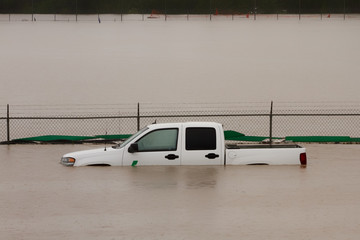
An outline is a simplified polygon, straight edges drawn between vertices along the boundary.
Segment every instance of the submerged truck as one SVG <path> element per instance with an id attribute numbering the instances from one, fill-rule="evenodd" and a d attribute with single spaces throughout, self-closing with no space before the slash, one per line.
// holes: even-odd
<path id="1" fill-rule="evenodd" d="M 92 166 L 96 165 L 121 166 L 162 165 L 307 165 L 306 149 L 296 144 L 233 144 L 229 145 L 225 144 L 224 132 L 222 124 L 211 122 L 188 122 L 186 123 L 176 123 L 154 124 L 145 127 L 122 143 L 112 147 L 81 151 L 65 154 L 61 159 L 62 164 L 68 166 Z"/>

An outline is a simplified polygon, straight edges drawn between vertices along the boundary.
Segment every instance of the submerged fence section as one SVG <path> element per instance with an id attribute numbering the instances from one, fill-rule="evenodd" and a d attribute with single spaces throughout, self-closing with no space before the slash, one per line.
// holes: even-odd
<path id="1" fill-rule="evenodd" d="M 212 121 L 222 123 L 225 130 L 230 130 L 242 133 L 248 136 L 254 136 L 295 139 L 291 137 L 312 136 L 335 136 L 348 138 L 348 142 L 355 141 L 360 141 L 360 103 L 277 103 L 262 102 L 258 103 L 251 103 L 191 104 L 187 103 L 181 104 L 151 104 L 145 103 L 110 105 L 57 105 L 53 106 L 43 105 L 14 105 L 0 106 L 0 142 L 4 143 L 25 138 L 48 135 L 87 136 L 133 134 L 139 129 L 149 124 L 154 123 L 200 121 Z"/>

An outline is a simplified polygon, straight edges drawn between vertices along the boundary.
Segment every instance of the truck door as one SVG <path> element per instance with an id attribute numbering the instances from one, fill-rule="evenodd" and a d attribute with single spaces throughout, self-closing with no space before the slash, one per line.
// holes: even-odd
<path id="1" fill-rule="evenodd" d="M 216 128 L 212 127 L 185 127 L 184 131 L 185 135 L 183 139 L 183 147 L 182 154 L 181 165 L 219 165 L 223 163 L 222 143 L 219 136 L 219 132 Z"/>
<path id="2" fill-rule="evenodd" d="M 125 150 L 123 159 L 123 165 L 176 165 L 180 165 L 180 151 L 179 128 L 167 128 L 165 129 L 156 129 L 148 133 L 136 141 L 137 147 L 138 147 L 137 151 L 132 153 L 128 152 L 129 145 Z"/>

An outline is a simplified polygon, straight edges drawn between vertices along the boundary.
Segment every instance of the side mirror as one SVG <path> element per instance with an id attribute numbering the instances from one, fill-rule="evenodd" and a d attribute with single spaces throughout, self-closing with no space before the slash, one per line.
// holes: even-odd
<path id="1" fill-rule="evenodd" d="M 137 143 L 133 143 L 129 146 L 128 151 L 129 153 L 133 153 L 138 152 L 138 144 Z"/>

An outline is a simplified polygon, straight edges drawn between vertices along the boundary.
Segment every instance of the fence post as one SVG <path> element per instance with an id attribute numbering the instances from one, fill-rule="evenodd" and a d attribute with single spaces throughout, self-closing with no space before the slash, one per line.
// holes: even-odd
<path id="1" fill-rule="evenodd" d="M 138 102 L 137 107 L 137 131 L 141 130 L 140 129 L 140 105 Z"/>
<path id="2" fill-rule="evenodd" d="M 9 104 L 7 104 L 7 141 L 9 145 L 10 139 L 10 117 Z"/>
<path id="3" fill-rule="evenodd" d="M 270 128 L 269 137 L 270 145 L 272 145 L 272 128 L 273 112 L 273 101 L 271 101 L 270 116 L 269 114 L 270 118 L 270 125 L 269 130 Z"/>

